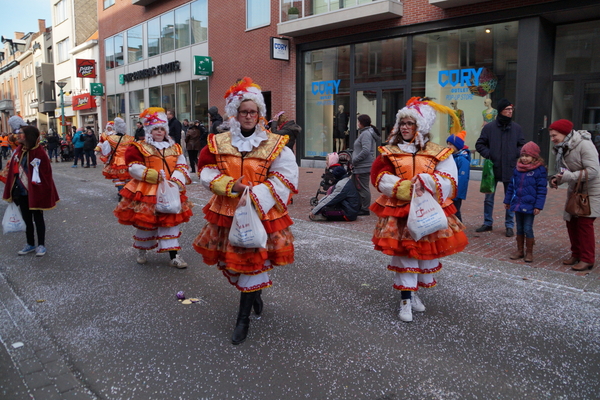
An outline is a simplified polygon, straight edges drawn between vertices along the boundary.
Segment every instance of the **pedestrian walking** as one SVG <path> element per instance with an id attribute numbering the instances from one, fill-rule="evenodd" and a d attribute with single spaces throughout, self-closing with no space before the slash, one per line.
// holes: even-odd
<path id="1" fill-rule="evenodd" d="M 598 154 L 589 132 L 573 130 L 573 123 L 565 118 L 552 123 L 549 128 L 550 137 L 553 144 L 553 151 L 556 155 L 555 165 L 557 170 L 550 180 L 551 187 L 555 188 L 564 183 L 568 184 L 567 199 L 571 196 L 580 180 L 583 185 L 582 193 L 587 193 L 590 207 L 590 214 L 586 216 L 573 215 L 565 210 L 563 217 L 566 222 L 567 229 L 571 245 L 571 257 L 563 260 L 563 264 L 572 266 L 573 270 L 582 271 L 592 269 L 595 265 L 595 241 L 594 222 L 596 218 L 600 216 L 600 168 Z"/>
<path id="2" fill-rule="evenodd" d="M 198 161 L 198 155 L 201 148 L 201 136 L 202 134 L 200 128 L 197 126 L 193 125 L 188 128 L 185 138 L 186 149 L 187 149 L 191 171 L 191 173 L 196 173 L 196 165 Z"/>
<path id="3" fill-rule="evenodd" d="M 85 136 L 81 130 L 77 130 L 72 140 L 74 153 L 74 162 L 71 168 L 77 168 L 78 160 L 81 159 L 81 166 L 84 167 L 84 148 Z"/>
<path id="4" fill-rule="evenodd" d="M 133 137 L 126 134 L 126 122 L 121 118 L 117 117 L 114 121 L 114 134 L 107 136 L 104 141 L 100 146 L 100 159 L 105 165 L 102 172 L 106 179 L 111 179 L 116 186 L 118 194 L 127 182 L 131 179 L 128 166 L 125 160 L 125 153 L 130 143 L 134 141 Z M 121 195 L 119 195 L 119 200 L 121 199 Z"/>
<path id="5" fill-rule="evenodd" d="M 374 162 L 371 172 L 371 182 L 382 194 L 370 208 L 379 217 L 372 240 L 376 250 L 392 256 L 387 269 L 395 272 L 393 288 L 401 291 L 401 303 L 399 317 L 401 321 L 410 322 L 414 319 L 411 311 L 424 312 L 425 307 L 417 292 L 421 288 L 430 288 L 436 286 L 435 274 L 443 268 L 438 258 L 461 252 L 469 242 L 463 231 L 465 227 L 455 215 L 456 209 L 451 199 L 455 197 L 458 174 L 456 164 L 451 157 L 452 149 L 430 142 L 430 130 L 436 119 L 436 110 L 452 116 L 455 129 L 460 129 L 460 124 L 453 110 L 425 98 L 421 99 L 414 97 L 408 101 L 407 106 L 398 111 L 395 124 L 387 145 L 379 148 L 380 154 Z M 409 231 L 407 225 L 414 190 L 419 198 L 426 190 L 440 204 L 447 220 L 448 227 L 427 235 L 418 240 L 414 240 Z"/>
<path id="6" fill-rule="evenodd" d="M 367 114 L 358 115 L 358 136 L 353 145 L 352 161 L 353 169 L 352 178 L 360 196 L 361 200 L 361 208 L 358 215 L 370 215 L 369 207 L 371 204 L 371 197 L 369 180 L 372 165 L 375 158 L 377 144 L 380 137 L 375 127 L 371 126 L 371 119 Z"/>
<path id="7" fill-rule="evenodd" d="M 91 127 L 86 127 L 86 131 L 84 135 L 83 134 L 84 140 L 83 150 L 86 160 L 86 166 L 83 168 L 90 168 L 91 165 L 95 169 L 97 165 L 97 160 L 95 152 L 97 144 L 98 144 L 97 139 L 94 132 Z"/>
<path id="8" fill-rule="evenodd" d="M 189 221 L 192 215 L 192 204 L 185 195 L 186 185 L 191 182 L 185 157 L 181 148 L 168 134 L 167 117 L 163 108 L 152 107 L 143 111 L 139 116 L 144 120 L 145 140 L 131 143 L 125 151 L 125 161 L 128 166 L 131 179 L 120 192 L 123 197 L 114 211 L 119 223 L 134 226 L 136 230 L 133 247 L 138 249 L 137 263 L 144 265 L 147 261 L 147 251 L 156 248 L 159 253 L 169 252 L 170 266 L 181 269 L 188 265 L 178 253 L 181 249 L 178 239 L 181 234 L 180 225 Z M 177 184 L 181 203 L 181 211 L 177 213 L 163 213 L 156 210 L 158 185 L 165 179 Z"/>
<path id="9" fill-rule="evenodd" d="M 245 341 L 249 330 L 249 317 L 252 309 L 259 315 L 264 307 L 260 292 L 273 285 L 268 273 L 273 267 L 294 263 L 294 239 L 290 227 L 292 221 L 288 214 L 287 205 L 292 193 L 297 193 L 298 169 L 293 152 L 286 145 L 287 137 L 271 133 L 265 127 L 266 106 L 260 88 L 250 78 L 245 77 L 230 88 L 226 93 L 227 131 L 219 134 L 210 134 L 208 140 L 209 144 L 201 151 L 198 167 L 202 184 L 215 194 L 204 209 L 206 223 L 192 245 L 202 256 L 205 264 L 217 266 L 232 285 L 241 293 L 237 321 L 231 340 L 233 345 L 237 345 Z M 247 201 L 251 201 L 267 234 L 266 246 L 250 248 L 233 246 L 228 239 L 234 213 L 240 202 L 240 195 L 247 189 L 250 195 Z"/>
<path id="10" fill-rule="evenodd" d="M 46 139 L 47 145 L 46 147 L 50 161 L 51 163 L 53 158 L 56 160 L 54 161 L 59 163 L 58 152 L 60 145 L 60 138 L 56 132 L 52 129 L 48 129 L 50 130 L 46 133 Z"/>
<path id="11" fill-rule="evenodd" d="M 509 257 L 514 260 L 522 258 L 527 262 L 533 262 L 533 249 L 535 242 L 533 229 L 534 219 L 543 209 L 547 193 L 547 171 L 544 165 L 544 161 L 540 156 L 540 147 L 535 143 L 530 141 L 521 148 L 521 155 L 507 189 L 504 201 L 505 209 L 509 209 L 515 213 L 517 232 L 516 238 L 517 242 L 517 251 Z"/>
<path id="12" fill-rule="evenodd" d="M 476 143 L 476 149 L 483 158 L 493 161 L 494 180 L 494 192 L 485 194 L 484 207 L 484 224 L 475 230 L 477 232 L 493 231 L 493 214 L 495 189 L 499 181 L 503 183 L 505 194 L 520 154 L 520 150 L 525 142 L 522 132 L 521 126 L 512 120 L 515 107 L 508 99 L 502 99 L 498 102 L 497 109 L 498 113 L 495 121 L 489 123 L 484 126 Z M 505 237 L 514 237 L 514 213 L 507 209 L 505 215 Z"/>
<path id="13" fill-rule="evenodd" d="M 453 151 L 453 158 L 457 166 L 458 174 L 458 185 L 456 197 L 452 199 L 457 210 L 455 215 L 462 222 L 461 208 L 463 199 L 464 201 L 466 198 L 470 176 L 470 162 L 471 158 L 469 150 L 465 148 L 465 144 L 466 132 L 464 131 L 459 132 L 454 135 L 450 135 L 447 139 L 447 144 Z"/>
<path id="14" fill-rule="evenodd" d="M 8 122 L 18 136 L 17 140 L 19 145 L 13 153 L 7 167 L 7 175 L 3 195 L 3 199 L 9 202 L 14 202 L 19 208 L 26 226 L 26 244 L 22 250 L 18 251 L 18 255 L 23 255 L 35 252 L 38 257 L 44 256 L 47 251 L 45 245 L 46 230 L 43 211 L 54 208 L 59 198 L 53 179 L 50 160 L 46 152 L 39 144 L 40 132 L 36 127 L 26 125 L 20 116 L 12 116 Z M 35 237 L 36 233 L 38 246 L 35 245 Z"/>

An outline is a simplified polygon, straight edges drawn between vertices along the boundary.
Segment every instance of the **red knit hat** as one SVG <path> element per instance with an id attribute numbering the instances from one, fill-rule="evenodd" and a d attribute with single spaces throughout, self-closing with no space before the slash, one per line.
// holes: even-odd
<path id="1" fill-rule="evenodd" d="M 521 156 L 526 155 L 531 156 L 531 157 L 536 159 L 540 157 L 540 149 L 538 145 L 534 142 L 533 141 L 529 141 L 522 147 L 520 152 Z"/>
<path id="2" fill-rule="evenodd" d="M 570 121 L 565 119 L 561 119 L 554 122 L 549 126 L 549 130 L 555 130 L 565 135 L 568 135 L 573 129 L 573 123 Z"/>

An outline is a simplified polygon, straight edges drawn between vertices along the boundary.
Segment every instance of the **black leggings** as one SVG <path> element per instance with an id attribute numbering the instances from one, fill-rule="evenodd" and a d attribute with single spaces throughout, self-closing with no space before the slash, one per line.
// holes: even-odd
<path id="1" fill-rule="evenodd" d="M 42 210 L 30 210 L 28 203 L 28 196 L 15 199 L 15 204 L 19 207 L 26 226 L 26 232 L 27 244 L 35 247 L 34 226 L 35 221 L 35 228 L 37 232 L 38 240 L 38 245 L 45 246 L 45 233 L 46 229 Z"/>

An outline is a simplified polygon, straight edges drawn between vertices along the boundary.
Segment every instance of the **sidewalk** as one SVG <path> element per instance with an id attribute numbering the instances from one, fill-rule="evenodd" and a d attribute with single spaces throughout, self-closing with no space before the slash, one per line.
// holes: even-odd
<path id="1" fill-rule="evenodd" d="M 483 208 L 484 194 L 479 192 L 479 181 L 471 180 L 469 186 L 467 200 L 463 201 L 461 211 L 469 242 L 465 252 L 473 255 L 544 269 L 563 272 L 569 274 L 583 276 L 588 275 L 594 279 L 600 279 L 600 267 L 596 267 L 590 271 L 578 272 L 562 264 L 562 259 L 570 257 L 570 245 L 565 222 L 562 217 L 566 196 L 566 189 L 549 190 L 544 210 L 535 218 L 534 229 L 536 240 L 536 244 L 534 248 L 534 262 L 526 263 L 521 260 L 510 260 L 509 255 L 516 250 L 516 242 L 514 237 L 510 238 L 505 237 L 503 195 L 502 185 L 497 186 L 500 190 L 495 199 L 494 217 L 495 223 L 493 232 L 478 233 L 474 230 L 483 224 Z M 309 221 L 308 216 L 310 210 L 310 198 L 315 196 L 318 187 L 324 170 L 313 168 L 300 168 L 299 194 L 294 197 L 294 203 L 290 207 L 291 217 Z M 351 222 L 319 222 L 329 224 L 342 224 L 350 229 L 371 233 L 378 217 L 372 215 L 359 217 L 357 221 Z M 599 242 L 600 232 L 596 231 L 596 256 L 600 254 Z M 372 200 L 373 202 L 380 194 L 371 186 Z"/>

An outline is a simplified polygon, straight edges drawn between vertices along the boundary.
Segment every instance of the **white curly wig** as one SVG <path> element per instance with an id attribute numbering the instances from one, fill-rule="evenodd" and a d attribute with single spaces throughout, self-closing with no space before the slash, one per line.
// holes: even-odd
<path id="1" fill-rule="evenodd" d="M 127 129 L 125 121 L 122 118 L 118 117 L 116 119 L 115 117 L 113 129 L 118 133 L 126 134 Z"/>
<path id="2" fill-rule="evenodd" d="M 18 115 L 14 115 L 9 118 L 8 123 L 12 129 L 13 133 L 17 133 L 21 127 L 26 126 L 28 126 L 27 125 L 22 118 Z"/>

